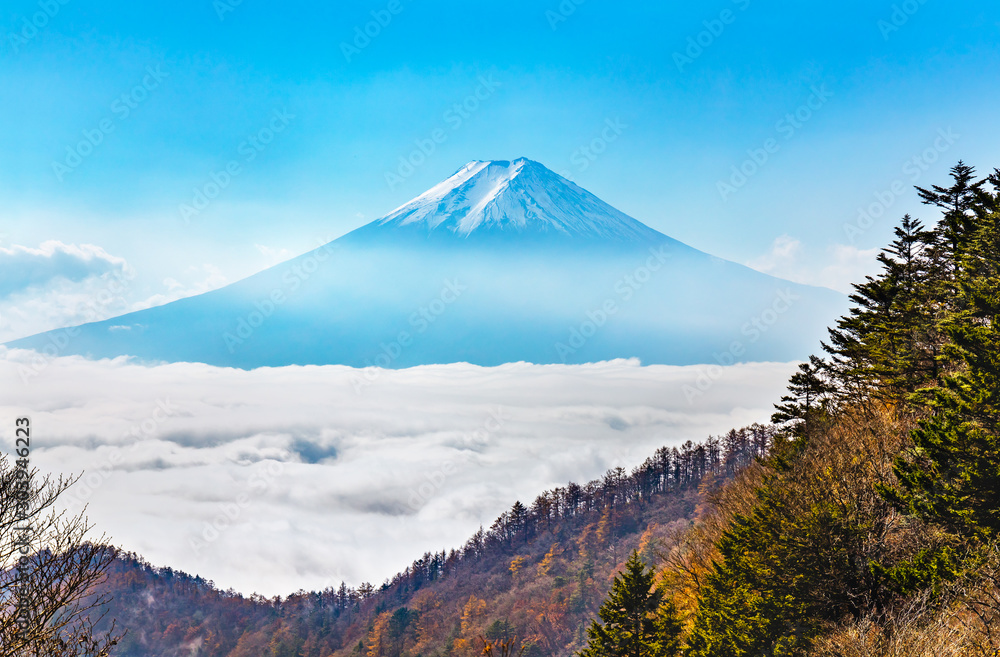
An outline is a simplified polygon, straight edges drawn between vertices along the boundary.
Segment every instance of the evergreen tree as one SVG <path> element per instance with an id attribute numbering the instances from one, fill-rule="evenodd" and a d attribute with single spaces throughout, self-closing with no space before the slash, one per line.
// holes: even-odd
<path id="1" fill-rule="evenodd" d="M 932 186 L 930 190 L 916 187 L 924 204 L 936 206 L 945 212 L 936 232 L 940 239 L 937 244 L 936 253 L 952 279 L 956 278 L 960 260 L 965 250 L 974 225 L 974 207 L 981 198 L 985 181 L 974 182 L 975 169 L 960 160 L 957 165 L 951 169 L 952 183 L 951 187 Z"/>
<path id="2" fill-rule="evenodd" d="M 790 377 L 788 389 L 791 394 L 781 397 L 781 404 L 775 404 L 776 411 L 771 418 L 772 423 L 789 425 L 794 435 L 807 438 L 815 431 L 827 415 L 836 387 L 825 377 L 826 363 L 816 356 L 810 356 L 809 362 L 800 364 L 797 372 Z"/>
<path id="3" fill-rule="evenodd" d="M 826 626 L 883 612 L 900 596 L 920 585 L 923 572 L 944 567 L 936 554 L 908 563 L 915 550 L 888 539 L 896 516 L 890 504 L 872 494 L 869 463 L 862 455 L 870 452 L 856 436 L 847 441 L 832 427 L 825 427 L 809 440 L 774 441 L 770 455 L 761 464 L 766 474 L 754 491 L 756 499 L 752 510 L 735 513 L 717 543 L 718 554 L 698 591 L 698 606 L 688 640 L 688 657 L 773 657 L 806 654 L 814 637 Z"/>
<path id="4" fill-rule="evenodd" d="M 741 657 L 745 655 L 771 656 L 793 654 L 814 631 L 814 622 L 804 604 L 776 577 L 787 557 L 762 544 L 760 518 L 740 517 L 719 542 L 720 559 L 708 576 L 699 594 L 698 608 L 685 655 L 689 657 Z"/>
<path id="5" fill-rule="evenodd" d="M 882 365 L 875 368 L 881 378 L 881 386 L 892 399 L 901 401 L 920 387 L 936 381 L 939 374 L 939 357 L 943 340 L 934 313 L 932 278 L 926 253 L 928 247 L 934 240 L 932 232 L 924 230 L 920 221 L 906 215 L 895 231 L 895 240 L 877 257 L 883 268 L 883 278 L 890 284 L 893 299 L 888 314 L 880 321 L 883 337 L 876 357 Z"/>
<path id="6" fill-rule="evenodd" d="M 952 343 L 949 351 L 961 365 L 959 371 L 945 378 L 942 386 L 933 391 L 931 406 L 933 413 L 913 434 L 914 448 L 897 460 L 896 471 L 902 489 L 892 497 L 912 512 L 942 523 L 965 536 L 996 537 L 1000 531 L 1000 339 L 1000 171 L 990 178 L 996 192 L 989 194 L 977 186 L 979 197 L 974 209 L 974 223 L 958 262 L 955 284 L 962 302 L 946 323 L 945 330 Z"/>
<path id="7" fill-rule="evenodd" d="M 801 654 L 823 620 L 848 614 L 853 582 L 847 575 L 856 570 L 846 546 L 858 542 L 858 533 L 846 525 L 844 515 L 830 505 L 819 502 L 811 505 L 808 513 L 792 508 L 784 491 L 788 484 L 781 477 L 774 476 L 758 491 L 759 503 L 751 514 L 736 517 L 718 543 L 720 557 L 713 565 L 699 594 L 698 608 L 688 642 L 687 657 L 741 657 L 749 655 L 772 657 Z M 787 462 L 779 467 L 790 468 Z"/>
<path id="8" fill-rule="evenodd" d="M 616 576 L 608 597 L 598 612 L 601 622 L 593 621 L 587 630 L 588 646 L 579 653 L 581 657 L 671 657 L 678 654 L 681 630 L 676 610 L 671 602 L 665 601 L 662 591 L 654 586 L 654 572 L 647 571 L 636 550 L 626 562 L 624 572 Z"/>
<path id="9" fill-rule="evenodd" d="M 974 169 L 961 163 L 952 170 L 953 185 L 920 191 L 924 202 L 943 208 L 945 217 L 930 231 L 908 215 L 896 230 L 895 241 L 880 254 L 881 272 L 855 287 L 852 310 L 830 332 L 829 363 L 813 356 L 794 376 L 771 421 L 788 424 L 795 439 L 775 442 L 752 510 L 734 513 L 717 544 L 718 556 L 701 583 L 694 622 L 687 639 L 687 657 L 743 657 L 805 654 L 820 631 L 848 620 L 881 617 L 917 591 L 939 592 L 935 585 L 977 566 L 961 556 L 977 541 L 956 541 L 956 535 L 995 541 L 1000 535 L 1000 169 L 989 178 L 993 191 L 974 179 Z M 868 469 L 869 456 L 893 455 L 895 423 L 916 410 L 928 415 L 913 434 L 913 446 L 894 462 L 899 488 L 890 490 L 878 463 Z M 904 508 L 931 523 L 902 522 L 892 507 Z M 889 431 L 889 435 L 867 444 L 867 437 Z"/>
<path id="10" fill-rule="evenodd" d="M 877 278 L 867 277 L 864 283 L 854 285 L 855 292 L 849 297 L 854 304 L 849 315 L 839 320 L 837 329 L 830 329 L 830 343 L 822 345 L 832 358 L 830 369 L 843 391 L 856 401 L 874 397 L 899 402 L 920 387 L 937 378 L 942 341 L 935 312 L 935 293 L 927 250 L 936 240 L 933 232 L 924 230 L 920 222 L 906 214 L 895 231 L 896 239 L 877 256 L 883 270 Z"/>
<path id="11" fill-rule="evenodd" d="M 527 543 L 528 537 L 527 525 L 528 513 L 527 509 L 520 501 L 516 501 L 510 512 L 510 519 L 512 527 L 512 535 L 515 539 L 519 533 L 523 538 L 524 543 Z"/>

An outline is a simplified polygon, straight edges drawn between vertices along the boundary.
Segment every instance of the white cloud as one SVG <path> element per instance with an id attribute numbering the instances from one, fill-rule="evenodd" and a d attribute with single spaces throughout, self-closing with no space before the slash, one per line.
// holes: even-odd
<path id="1" fill-rule="evenodd" d="M 88 472 L 73 492 L 89 501 L 88 517 L 118 543 L 158 563 L 201 574 L 222 586 L 271 594 L 365 580 L 380 582 L 426 551 L 460 546 L 480 524 L 487 524 L 517 499 L 529 504 L 544 489 L 597 476 L 613 465 L 635 466 L 661 445 L 675 445 L 767 418 L 795 364 L 745 364 L 723 369 L 712 387 L 690 405 L 681 389 L 699 376 L 702 367 L 639 366 L 634 360 L 579 366 L 541 366 L 520 363 L 488 369 L 462 364 L 384 371 L 359 396 L 353 384 L 360 371 L 341 366 L 265 368 L 245 371 L 182 363 L 143 368 L 122 358 L 95 362 L 75 357 L 56 358 L 25 386 L 17 373 L 35 354 L 0 349 L 0 383 L 8 393 L 0 404 L 0 424 L 11 426 L 15 416 L 30 415 L 34 427 L 33 462 L 45 471 Z M 228 525 L 213 542 L 209 523 Z"/>
<path id="2" fill-rule="evenodd" d="M 229 279 L 218 266 L 208 263 L 187 268 L 176 278 L 163 278 L 161 291 L 151 294 L 149 287 L 125 260 L 108 255 L 102 248 L 90 245 L 76 246 L 47 241 L 39 250 L 24 247 L 0 248 L 0 275 L 3 271 L 5 254 L 14 253 L 17 258 L 42 259 L 50 252 L 53 264 L 75 256 L 82 266 L 91 258 L 90 268 L 97 272 L 106 265 L 111 269 L 103 274 L 72 280 L 64 276 L 54 276 L 42 287 L 33 286 L 6 296 L 0 293 L 0 344 L 46 331 L 100 321 L 212 291 L 230 283 Z M 116 331 L 128 330 L 135 327 L 122 324 L 111 328 Z M 0 278 L 0 287 L 7 282 Z"/>
<path id="3" fill-rule="evenodd" d="M 109 254 L 99 246 L 65 244 L 58 241 L 46 241 L 38 249 L 24 246 L 0 247 L 0 343 L 51 329 L 99 320 L 127 311 L 128 307 L 123 295 L 136 273 L 124 259 Z"/>
<path id="4" fill-rule="evenodd" d="M 128 299 L 131 295 L 136 272 L 124 259 L 107 253 L 103 248 L 90 244 L 74 245 L 52 240 L 43 243 L 37 248 L 14 245 L 8 248 L 0 247 L 0 343 L 53 329 L 101 320 L 128 312 L 131 308 Z"/>
<path id="5" fill-rule="evenodd" d="M 44 288 L 31 288 L 0 299 L 0 343 L 59 328 L 99 321 L 218 289 L 229 282 L 225 274 L 217 267 L 211 264 L 189 267 L 185 273 L 189 283 L 183 283 L 173 278 L 163 279 L 164 291 L 134 301 L 144 290 L 133 268 L 121 260 L 108 256 L 117 267 L 106 273 L 76 281 L 61 277 L 52 278 Z M 126 330 L 131 327 L 120 325 L 111 330 Z M 100 248 L 92 247 L 96 253 L 105 253 Z"/>
<path id="6" fill-rule="evenodd" d="M 134 273 L 130 266 L 121 270 L 76 282 L 60 279 L 52 280 L 44 290 L 33 290 L 14 294 L 0 301 L 0 343 L 53 329 L 98 321 L 126 313 L 131 309 L 127 299 L 133 285 Z"/>
<path id="7" fill-rule="evenodd" d="M 42 243 L 39 248 L 16 245 L 9 247 L 0 247 L 0 298 L 29 290 L 36 290 L 56 281 L 80 282 L 88 279 L 123 270 L 127 267 L 125 260 L 111 255 L 99 246 L 88 244 L 77 245 L 51 240 Z"/>
<path id="8" fill-rule="evenodd" d="M 825 287 L 845 293 L 853 292 L 852 284 L 862 282 L 867 275 L 875 275 L 879 268 L 876 258 L 881 248 L 863 250 L 851 245 L 832 244 L 819 253 L 804 247 L 798 239 L 788 235 L 782 235 L 775 239 L 767 253 L 746 263 L 749 267 L 770 275 L 803 284 Z"/>
<path id="9" fill-rule="evenodd" d="M 204 264 L 199 267 L 193 266 L 187 269 L 193 276 L 201 278 L 192 284 L 186 285 L 171 277 L 167 277 L 163 281 L 166 292 L 155 294 L 143 300 L 131 303 L 130 312 L 166 304 L 181 299 L 197 295 L 220 288 L 229 282 L 227 276 L 217 267 L 211 264 Z"/>
<path id="10" fill-rule="evenodd" d="M 772 273 L 784 270 L 795 264 L 798 255 L 801 249 L 801 242 L 788 235 L 782 235 L 775 239 L 768 253 L 748 263 L 748 266 L 764 273 Z"/>
<path id="11" fill-rule="evenodd" d="M 264 258 L 267 268 L 285 261 L 293 257 L 293 255 L 287 248 L 275 248 L 255 243 L 255 247 Z"/>
<path id="12" fill-rule="evenodd" d="M 828 248 L 828 252 L 831 256 L 831 260 L 817 275 L 817 284 L 832 288 L 847 293 L 853 293 L 852 284 L 863 282 L 867 275 L 875 276 L 881 268 L 876 259 L 882 248 L 860 249 L 851 245 L 834 244 Z"/>

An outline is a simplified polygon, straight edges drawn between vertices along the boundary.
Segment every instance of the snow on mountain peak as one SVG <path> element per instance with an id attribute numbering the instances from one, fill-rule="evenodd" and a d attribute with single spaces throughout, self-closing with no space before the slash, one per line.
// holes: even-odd
<path id="1" fill-rule="evenodd" d="M 557 235 L 619 241 L 662 239 L 663 235 L 619 211 L 578 186 L 532 160 L 521 158 L 511 161 L 471 161 L 442 182 L 373 223 L 373 227 L 419 229 L 428 233 L 448 231 L 459 238 L 486 232 L 510 235 Z"/>

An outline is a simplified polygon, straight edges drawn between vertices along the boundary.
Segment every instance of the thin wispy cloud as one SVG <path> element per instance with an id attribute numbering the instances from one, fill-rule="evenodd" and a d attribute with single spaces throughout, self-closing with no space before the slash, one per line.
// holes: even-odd
<path id="1" fill-rule="evenodd" d="M 879 266 L 876 257 L 882 248 L 863 249 L 853 245 L 834 243 L 819 251 L 805 246 L 798 238 L 785 234 L 775 239 L 766 253 L 746 263 L 749 267 L 774 276 L 802 284 L 825 287 L 845 293 L 853 292 L 852 284 L 864 280 L 865 276 L 874 274 Z M 823 266 L 817 267 L 815 262 L 824 262 Z"/>

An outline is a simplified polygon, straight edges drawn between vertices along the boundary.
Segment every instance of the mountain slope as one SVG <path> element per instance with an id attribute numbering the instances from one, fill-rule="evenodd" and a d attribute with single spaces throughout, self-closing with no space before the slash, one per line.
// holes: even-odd
<path id="1" fill-rule="evenodd" d="M 635 357 L 645 363 L 677 364 L 804 359 L 847 302 L 843 296 L 829 290 L 792 284 L 704 254 L 643 225 L 538 164 L 523 159 L 512 162 L 473 162 L 428 192 L 386 216 L 316 250 L 221 289 L 66 332 L 56 331 L 15 341 L 6 346 L 69 353 L 98 358 L 128 355 L 151 361 L 188 361 L 239 367 L 327 364 L 400 368 L 424 364 L 462 362 L 491 366 L 507 362 L 576 363 Z"/>
<path id="2" fill-rule="evenodd" d="M 105 623 L 114 618 L 129 634 L 113 655 L 117 657 L 322 657 L 362 655 L 374 657 L 475 657 L 482 653 L 478 636 L 517 635 L 525 645 L 525 657 L 567 657 L 583 645 L 586 624 L 594 617 L 615 572 L 633 549 L 638 549 L 649 563 L 656 563 L 655 551 L 694 515 L 708 492 L 735 476 L 770 448 L 772 429 L 757 425 L 697 445 L 690 442 L 677 449 L 662 448 L 630 473 L 616 467 L 600 479 L 581 485 L 572 484 L 541 494 L 530 506 L 517 502 L 486 531 L 479 530 L 461 549 L 425 555 L 377 588 L 363 584 L 356 589 L 330 586 L 323 591 L 299 592 L 281 600 L 219 592 L 207 581 L 165 568 L 155 569 L 130 554 L 118 559 L 102 589 L 113 597 Z"/>

